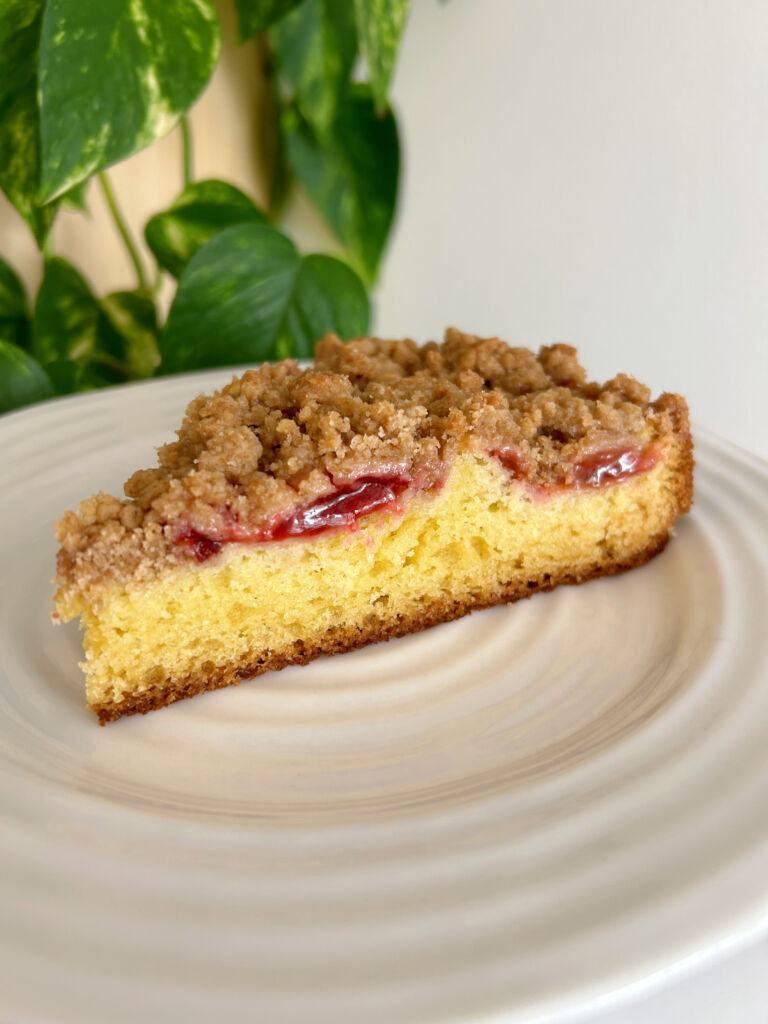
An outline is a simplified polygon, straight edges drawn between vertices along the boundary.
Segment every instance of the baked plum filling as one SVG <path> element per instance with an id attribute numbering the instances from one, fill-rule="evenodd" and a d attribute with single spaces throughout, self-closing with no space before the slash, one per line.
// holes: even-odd
<path id="1" fill-rule="evenodd" d="M 255 543 L 316 535 L 337 529 L 354 527 L 358 519 L 372 512 L 393 505 L 399 496 L 410 485 L 410 480 L 402 475 L 382 478 L 363 478 L 340 487 L 332 494 L 323 496 L 285 515 L 273 517 L 269 522 L 256 529 L 249 529 L 233 518 L 218 537 L 210 538 L 189 527 L 185 528 L 174 540 L 177 545 L 188 548 L 198 562 L 203 562 L 221 550 L 223 544 L 232 542 Z"/>
<path id="2" fill-rule="evenodd" d="M 221 550 L 222 542 L 208 537 L 187 526 L 174 541 L 178 546 L 187 548 L 194 556 L 197 562 L 202 563 Z"/>
<path id="3" fill-rule="evenodd" d="M 491 450 L 490 454 L 499 461 L 512 477 L 517 478 L 525 478 L 528 473 L 528 461 L 520 449 L 516 445 L 510 444 L 506 444 L 499 448 Z"/>
<path id="4" fill-rule="evenodd" d="M 409 477 L 400 474 L 383 477 L 366 477 L 338 486 L 337 490 L 287 514 L 277 516 L 255 529 L 242 524 L 232 517 L 216 537 L 207 536 L 188 526 L 176 535 L 175 544 L 188 549 L 198 562 L 203 562 L 219 552 L 227 542 L 257 543 L 312 536 L 344 528 L 353 528 L 360 518 L 374 511 L 393 506 L 400 494 L 413 483 Z M 566 486 L 574 489 L 599 488 L 622 482 L 630 477 L 650 470 L 658 462 L 658 452 L 652 447 L 644 451 L 630 445 L 616 445 L 593 452 L 574 463 L 572 467 L 572 483 Z M 529 464 L 521 450 L 512 444 L 490 452 L 514 478 L 529 482 Z M 552 493 L 553 487 L 536 487 L 543 495 Z M 567 489 L 563 484 L 554 490 Z"/>
<path id="5" fill-rule="evenodd" d="M 653 445 L 644 450 L 632 445 L 625 444 L 601 448 L 575 461 L 571 467 L 571 479 L 569 483 L 556 485 L 538 484 L 530 478 L 528 462 L 521 450 L 512 444 L 490 451 L 512 477 L 530 484 L 541 496 L 568 489 L 600 488 L 622 482 L 631 477 L 648 471 L 656 465 L 659 459 L 659 451 Z"/>
<path id="6" fill-rule="evenodd" d="M 596 451 L 576 462 L 573 467 L 573 483 L 578 488 L 597 488 L 621 482 L 635 475 L 646 472 L 653 468 L 658 461 L 658 453 L 652 448 L 642 451 L 632 446 L 615 446 Z"/>
<path id="7" fill-rule="evenodd" d="M 279 518 L 264 539 L 276 540 L 317 534 L 327 530 L 353 526 L 360 517 L 392 504 L 409 483 L 401 476 L 380 479 L 362 479 L 293 512 L 289 516 Z"/>

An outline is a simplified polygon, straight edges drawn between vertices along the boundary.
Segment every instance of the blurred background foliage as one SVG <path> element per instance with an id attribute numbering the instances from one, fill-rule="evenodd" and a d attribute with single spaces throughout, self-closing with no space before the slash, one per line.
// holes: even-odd
<path id="1" fill-rule="evenodd" d="M 105 4 L 97 0 L 6 0 L 0 11 L 0 187 L 31 230 L 43 259 L 42 281 L 34 301 L 0 251 L 0 413 L 49 397 L 167 373 L 291 356 L 310 357 L 317 339 L 330 330 L 347 339 L 368 331 L 370 296 L 396 210 L 400 158 L 397 123 L 386 97 L 408 11 L 408 0 L 233 0 L 240 42 L 258 35 L 267 78 L 260 160 L 269 185 L 263 207 L 234 185 L 220 180 L 194 180 L 194 145 L 186 113 L 204 91 L 221 53 L 221 27 L 211 0 L 132 0 Z M 53 251 L 50 232 L 59 209 L 87 210 L 88 187 L 95 178 L 135 271 L 135 288 L 96 296 L 87 281 L 88 267 L 78 269 Z M 148 266 L 124 218 L 106 170 L 166 135 L 180 124 L 184 189 L 172 203 L 149 218 L 143 233 L 155 266 Z M 298 183 L 341 244 L 343 260 L 331 255 L 301 254 L 279 226 L 286 199 Z M 164 323 L 157 304 L 161 284 L 170 276 L 177 287 Z"/>

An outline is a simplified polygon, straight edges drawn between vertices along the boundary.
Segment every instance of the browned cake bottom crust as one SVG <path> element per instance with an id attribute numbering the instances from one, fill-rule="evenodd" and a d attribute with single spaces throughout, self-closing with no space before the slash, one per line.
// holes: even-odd
<path id="1" fill-rule="evenodd" d="M 577 585 L 598 577 L 618 574 L 644 564 L 664 549 L 669 539 L 667 531 L 650 539 L 646 549 L 624 560 L 605 558 L 577 571 L 567 568 L 558 574 L 548 574 L 526 581 L 511 581 L 497 590 L 470 598 L 429 600 L 417 613 L 397 614 L 386 620 L 377 618 L 368 625 L 333 627 L 320 640 L 309 643 L 298 641 L 286 649 L 274 652 L 261 652 L 224 665 L 212 666 L 205 673 L 197 672 L 179 679 L 152 686 L 142 692 L 125 696 L 122 701 L 92 705 L 101 725 L 127 715 L 146 713 L 199 693 L 238 684 L 243 680 L 293 665 L 303 665 L 320 656 L 344 653 L 371 644 L 416 632 L 462 617 L 470 612 L 531 597 L 534 593 L 550 590 L 561 585 Z"/>

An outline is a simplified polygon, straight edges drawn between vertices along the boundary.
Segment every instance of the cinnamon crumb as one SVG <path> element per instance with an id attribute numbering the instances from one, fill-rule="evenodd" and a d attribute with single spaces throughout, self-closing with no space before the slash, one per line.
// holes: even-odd
<path id="1" fill-rule="evenodd" d="M 333 491 L 338 484 L 360 477 L 399 474 L 428 489 L 442 479 L 456 450 L 469 446 L 488 453 L 515 446 L 533 481 L 544 484 L 568 481 L 573 462 L 601 445 L 633 440 L 644 445 L 687 428 L 687 407 L 679 396 L 665 395 L 652 404 L 648 388 L 622 373 L 604 385 L 588 382 L 573 347 L 560 344 L 541 348 L 538 355 L 495 338 L 481 338 L 449 329 L 442 345 L 364 338 L 345 344 L 331 334 L 318 343 L 314 366 L 303 371 L 291 360 L 250 370 L 215 395 L 194 398 L 175 440 L 159 449 L 157 467 L 136 472 L 125 484 L 125 500 L 100 493 L 82 502 L 77 513 L 67 511 L 57 525 L 59 599 L 95 601 L 106 579 L 144 581 L 190 554 L 174 542 L 187 529 L 214 539 L 232 517 L 247 530 Z"/>

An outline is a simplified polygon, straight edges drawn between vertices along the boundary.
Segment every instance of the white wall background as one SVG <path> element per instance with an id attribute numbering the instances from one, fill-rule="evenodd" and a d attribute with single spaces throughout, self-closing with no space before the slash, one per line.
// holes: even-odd
<path id="1" fill-rule="evenodd" d="M 768 457 L 768 417 L 763 400 L 768 382 L 768 2 L 753 0 L 415 0 L 396 83 L 395 98 L 404 125 L 406 168 L 400 218 L 378 297 L 378 327 L 386 333 L 433 337 L 446 322 L 529 345 L 565 339 L 579 346 L 590 372 L 605 379 L 621 367 L 654 386 L 688 393 L 695 419 Z"/>

